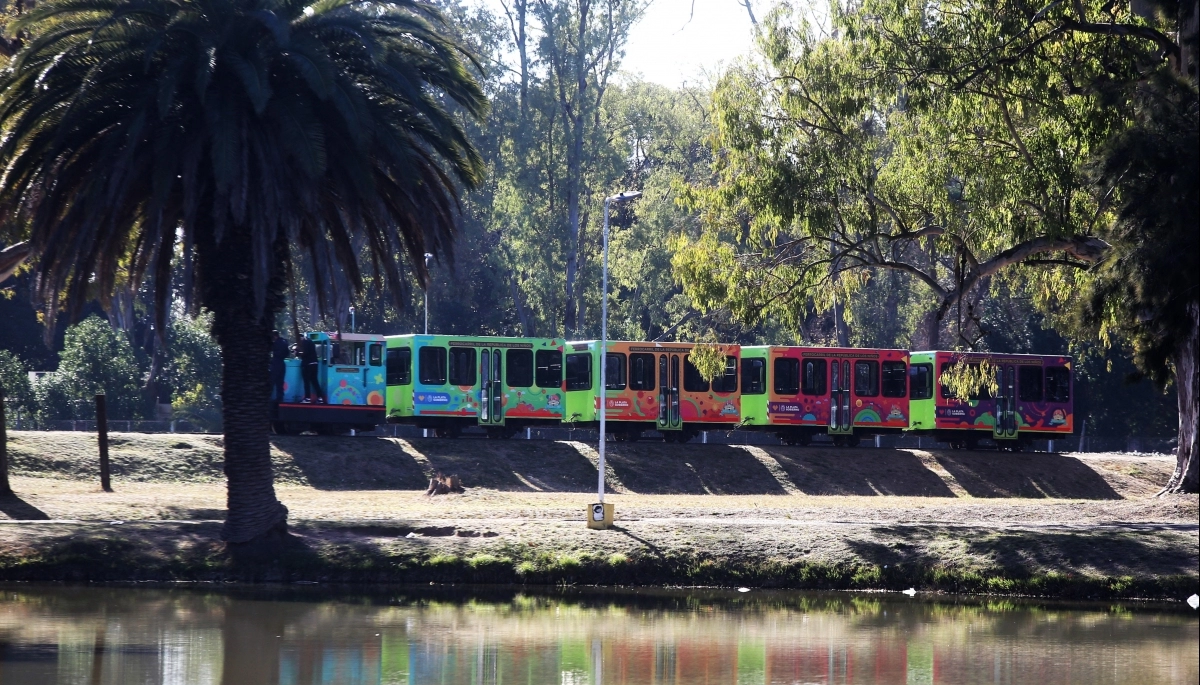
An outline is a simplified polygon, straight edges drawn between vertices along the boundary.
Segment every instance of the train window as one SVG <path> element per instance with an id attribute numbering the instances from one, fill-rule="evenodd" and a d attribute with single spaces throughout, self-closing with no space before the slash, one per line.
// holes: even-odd
<path id="1" fill-rule="evenodd" d="M 508 387 L 527 388 L 533 386 L 534 374 L 534 356 L 532 350 L 522 349 L 511 349 L 506 351 L 505 381 Z"/>
<path id="2" fill-rule="evenodd" d="M 340 342 L 334 341 L 331 346 L 331 363 L 334 365 L 364 365 L 365 361 L 365 356 L 364 343 L 358 342 Z"/>
<path id="3" fill-rule="evenodd" d="M 476 382 L 476 349 L 469 347 L 450 347 L 449 380 L 450 385 L 463 386 L 474 386 Z"/>
<path id="4" fill-rule="evenodd" d="M 765 374 L 765 360 L 757 358 L 751 359 L 742 358 L 742 394 L 747 395 L 755 395 L 766 393 Z"/>
<path id="5" fill-rule="evenodd" d="M 776 394 L 785 395 L 796 395 L 800 389 L 800 360 L 793 358 L 777 358 L 774 362 L 774 390 Z M 822 368 L 824 367 L 824 362 L 820 361 Z"/>
<path id="6" fill-rule="evenodd" d="M 538 350 L 535 356 L 536 363 L 535 368 L 536 374 L 535 383 L 540 388 L 562 388 L 562 352 L 558 350 Z"/>
<path id="7" fill-rule="evenodd" d="M 726 356 L 725 372 L 712 380 L 712 391 L 719 393 L 733 393 L 737 391 L 738 380 L 737 375 L 737 358 L 733 356 Z"/>
<path id="8" fill-rule="evenodd" d="M 411 348 L 407 347 L 386 349 L 386 382 L 388 386 L 411 384 Z"/>
<path id="9" fill-rule="evenodd" d="M 907 366 L 905 362 L 882 362 L 882 393 L 883 397 L 901 398 L 907 396 Z"/>
<path id="10" fill-rule="evenodd" d="M 592 389 L 591 370 L 591 355 L 586 353 L 572 354 L 566 356 L 566 390 L 588 390 Z"/>
<path id="11" fill-rule="evenodd" d="M 646 391 L 652 391 L 656 389 L 655 376 L 655 362 L 653 354 L 635 353 L 629 356 L 629 372 L 628 385 L 631 390 Z"/>
<path id="12" fill-rule="evenodd" d="M 822 396 L 826 394 L 827 390 L 826 376 L 827 372 L 827 362 L 822 359 L 804 359 L 802 382 L 800 390 L 804 395 Z"/>
<path id="13" fill-rule="evenodd" d="M 1070 370 L 1062 366 L 1045 368 L 1045 397 L 1048 402 L 1064 403 L 1070 401 Z"/>
<path id="14" fill-rule="evenodd" d="M 855 395 L 861 397 L 873 397 L 879 395 L 880 380 L 879 375 L 879 363 L 875 361 L 855 361 L 854 387 Z"/>
<path id="15" fill-rule="evenodd" d="M 922 364 L 913 364 L 908 371 L 911 378 L 909 386 L 910 395 L 910 399 L 917 400 L 929 399 L 933 397 L 933 364 L 924 363 Z"/>
<path id="16" fill-rule="evenodd" d="M 940 378 L 948 373 L 953 366 L 953 364 L 946 362 L 941 364 L 939 376 L 940 394 L 943 399 L 949 399 L 953 397 L 950 389 L 947 385 L 940 383 Z"/>
<path id="17" fill-rule="evenodd" d="M 606 389 L 611 390 L 623 390 L 626 386 L 626 355 L 622 353 L 606 353 L 605 381 Z"/>
<path id="18" fill-rule="evenodd" d="M 1020 366 L 1018 372 L 1018 398 L 1024 402 L 1040 402 L 1043 398 L 1043 370 L 1041 366 Z"/>
<path id="19" fill-rule="evenodd" d="M 382 363 L 382 356 L 383 344 L 374 343 L 369 346 L 369 364 L 372 366 L 380 366 Z"/>
<path id="20" fill-rule="evenodd" d="M 707 392 L 710 388 L 710 383 L 702 377 L 699 371 L 689 359 L 685 357 L 684 380 L 684 390 L 688 392 Z"/>
<path id="21" fill-rule="evenodd" d="M 419 349 L 418 353 L 419 379 L 422 384 L 439 385 L 446 384 L 447 353 L 445 348 L 426 346 Z"/>

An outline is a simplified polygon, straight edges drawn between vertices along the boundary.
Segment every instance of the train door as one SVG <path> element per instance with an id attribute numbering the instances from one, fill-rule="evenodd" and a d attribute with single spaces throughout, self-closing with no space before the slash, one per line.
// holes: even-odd
<path id="1" fill-rule="evenodd" d="M 503 424 L 504 420 L 503 410 L 502 353 L 500 349 L 485 348 L 480 351 L 479 380 L 480 387 L 478 420 L 480 425 L 494 426 Z"/>
<path id="2" fill-rule="evenodd" d="M 658 430 L 679 430 L 682 426 L 680 407 L 680 374 L 681 362 L 680 355 L 672 353 L 659 355 L 659 374 L 660 380 Z"/>
<path id="3" fill-rule="evenodd" d="M 841 361 L 831 360 L 830 368 L 831 376 L 830 416 L 829 429 L 829 434 L 848 434 L 852 432 L 850 387 L 851 389 L 851 366 L 848 360 Z"/>
<path id="4" fill-rule="evenodd" d="M 998 391 L 994 400 L 995 406 L 994 439 L 1012 439 L 1017 437 L 1018 427 L 1016 411 L 1016 375 L 1015 366 L 1011 364 L 1001 364 L 997 369 L 997 379 Z"/>

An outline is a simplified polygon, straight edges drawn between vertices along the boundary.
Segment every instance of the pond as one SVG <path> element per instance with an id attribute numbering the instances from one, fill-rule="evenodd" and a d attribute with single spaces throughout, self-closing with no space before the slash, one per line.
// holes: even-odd
<path id="1" fill-rule="evenodd" d="M 1156 605 L 1073 604 L 879 594 L 705 591 L 422 587 L 361 588 L 201 586 L 137 588 L 12 585 L 0 587 L 0 683 L 249 685 L 370 684 L 568 684 L 983 683 L 1196 683 L 1200 677 L 1200 623 L 1194 610 Z"/>

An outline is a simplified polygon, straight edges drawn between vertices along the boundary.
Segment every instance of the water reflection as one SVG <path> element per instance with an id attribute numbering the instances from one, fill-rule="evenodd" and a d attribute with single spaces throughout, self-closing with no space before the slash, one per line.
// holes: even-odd
<path id="1" fill-rule="evenodd" d="M 572 591 L 539 595 L 513 591 L 446 589 L 332 596 L 290 589 L 221 591 L 176 589 L 10 587 L 0 591 L 0 683 L 241 685 L 526 683 L 595 684 L 958 683 L 1067 682 L 1090 683 L 1196 683 L 1200 672 L 1196 613 L 1100 606 L 1042 606 L 1004 602 L 927 602 L 892 597 L 758 592 L 743 596 L 724 594 Z"/>

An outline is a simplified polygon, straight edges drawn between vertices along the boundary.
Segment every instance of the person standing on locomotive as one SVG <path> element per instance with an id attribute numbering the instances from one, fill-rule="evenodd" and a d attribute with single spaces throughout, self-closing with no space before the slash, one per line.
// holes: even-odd
<path id="1" fill-rule="evenodd" d="M 269 371 L 274 392 L 273 399 L 276 404 L 284 399 L 284 386 L 286 371 L 285 361 L 289 351 L 287 342 L 280 334 L 278 330 L 272 330 L 272 336 L 271 353 Z"/>
<path id="2" fill-rule="evenodd" d="M 303 337 L 300 344 L 300 354 L 302 375 L 304 387 L 304 403 L 310 403 L 314 402 L 323 403 L 318 376 L 319 362 L 315 343 L 309 337 Z"/>

